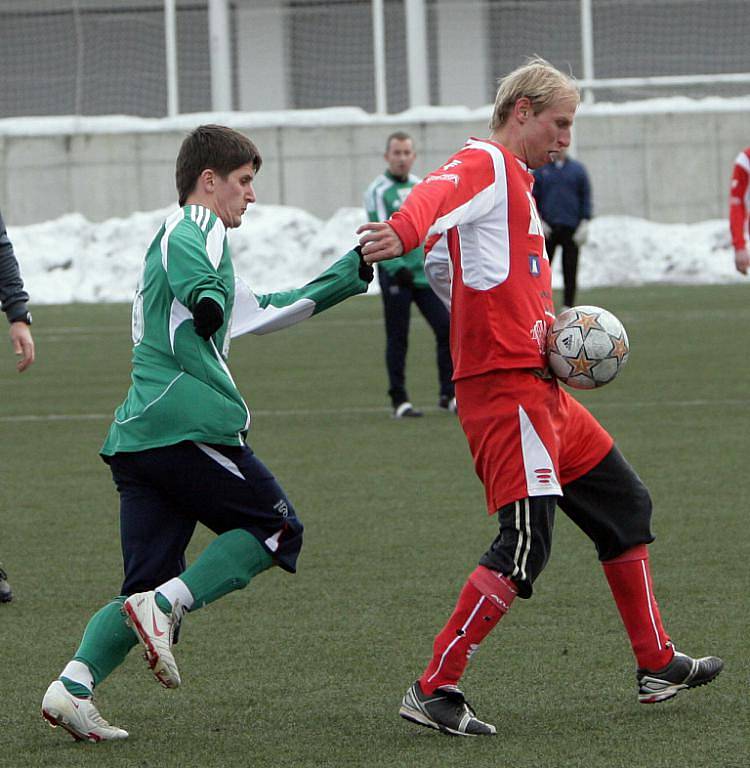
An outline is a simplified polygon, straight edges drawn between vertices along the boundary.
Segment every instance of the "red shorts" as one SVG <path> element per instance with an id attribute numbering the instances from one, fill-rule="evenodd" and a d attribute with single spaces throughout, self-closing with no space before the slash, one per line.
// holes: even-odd
<path id="1" fill-rule="evenodd" d="M 498 370 L 455 381 L 459 420 L 467 437 L 477 473 L 485 488 L 488 510 L 490 515 L 506 504 L 529 496 L 562 495 L 562 487 L 586 473 L 600 462 L 613 447 L 613 439 L 591 414 L 553 379 L 543 379 L 526 369 Z"/>

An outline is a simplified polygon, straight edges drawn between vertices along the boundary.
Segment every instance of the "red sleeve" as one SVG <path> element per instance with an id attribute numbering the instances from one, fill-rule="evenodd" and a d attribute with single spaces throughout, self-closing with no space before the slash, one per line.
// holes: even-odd
<path id="1" fill-rule="evenodd" d="M 472 202 L 478 194 L 495 183 L 495 172 L 492 156 L 485 151 L 468 147 L 458 152 L 445 164 L 425 177 L 411 192 L 399 210 L 388 221 L 401 241 L 406 253 L 423 243 L 431 227 L 439 220 L 442 231 L 466 219 Z"/>
<path id="2" fill-rule="evenodd" d="M 748 215 L 745 203 L 750 175 L 745 167 L 737 161 L 734 166 L 731 183 L 729 216 L 731 237 L 734 248 L 738 250 L 745 248 L 745 227 Z"/>

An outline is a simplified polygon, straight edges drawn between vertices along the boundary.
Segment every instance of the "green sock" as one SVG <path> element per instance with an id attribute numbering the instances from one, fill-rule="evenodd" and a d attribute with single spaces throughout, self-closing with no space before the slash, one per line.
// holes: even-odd
<path id="1" fill-rule="evenodd" d="M 161 593 L 157 592 L 155 596 L 155 602 L 162 612 L 168 616 L 172 613 L 172 606 L 168 599 L 164 597 Z"/>
<path id="2" fill-rule="evenodd" d="M 134 632 L 126 623 L 121 607 L 126 598 L 122 596 L 117 598 L 99 610 L 90 620 L 85 629 L 81 643 L 73 659 L 82 662 L 88 666 L 92 674 L 95 686 L 99 685 L 114 669 L 122 663 L 130 650 L 138 641 Z M 66 688 L 70 689 L 66 683 Z"/>
<path id="3" fill-rule="evenodd" d="M 92 696 L 92 691 L 88 689 L 85 685 L 75 682 L 66 677 L 59 677 L 60 680 L 69 693 L 78 698 L 88 698 Z"/>
<path id="4" fill-rule="evenodd" d="M 272 558 L 253 535 L 242 529 L 234 529 L 219 536 L 211 542 L 192 565 L 179 578 L 186 584 L 195 600 L 191 612 L 218 599 L 232 591 L 244 588 L 254 576 L 270 567 L 273 563 Z"/>

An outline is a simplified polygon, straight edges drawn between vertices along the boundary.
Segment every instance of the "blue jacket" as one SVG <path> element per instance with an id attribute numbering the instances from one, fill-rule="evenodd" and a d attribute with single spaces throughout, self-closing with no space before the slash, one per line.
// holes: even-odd
<path id="1" fill-rule="evenodd" d="M 0 309 L 6 313 L 9 321 L 24 316 L 27 310 L 28 294 L 24 289 L 24 285 L 20 275 L 18 263 L 14 254 L 13 247 L 7 235 L 6 228 L 0 212 Z"/>
<path id="2" fill-rule="evenodd" d="M 575 230 L 582 219 L 591 219 L 591 191 L 589 179 L 583 164 L 567 156 L 562 162 L 549 163 L 534 171 L 535 182 L 533 192 L 541 218 L 552 227 L 564 226 Z"/>

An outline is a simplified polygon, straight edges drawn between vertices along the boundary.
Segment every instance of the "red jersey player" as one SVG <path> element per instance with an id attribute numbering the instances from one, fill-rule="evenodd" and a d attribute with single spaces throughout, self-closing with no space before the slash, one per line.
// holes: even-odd
<path id="1" fill-rule="evenodd" d="M 750 200 L 750 146 L 737 155 L 733 169 L 731 182 L 729 215 L 731 236 L 735 254 L 735 263 L 737 270 L 743 274 L 747 274 L 750 263 L 750 255 L 747 242 L 748 236 L 748 220 Z"/>
<path id="2" fill-rule="evenodd" d="M 504 78 L 498 90 L 488 140 L 472 139 L 440 168 L 427 175 L 388 222 L 366 224 L 359 229 L 365 260 L 371 263 L 400 255 L 428 238 L 427 272 L 438 293 L 450 303 L 452 351 L 459 419 L 466 434 L 478 474 L 485 487 L 488 511 L 497 514 L 500 532 L 467 579 L 449 621 L 435 639 L 432 658 L 421 677 L 406 691 L 399 714 L 411 721 L 457 735 L 495 734 L 495 727 L 478 719 L 457 686 L 472 653 L 508 610 L 516 597 L 531 598 L 533 584 L 548 560 L 556 504 L 592 539 L 636 656 L 639 702 L 650 703 L 667 700 L 683 689 L 708 683 L 722 670 L 723 662 L 717 657 L 694 659 L 675 650 L 662 624 L 651 581 L 647 545 L 654 540 L 650 530 L 651 502 L 648 491 L 598 421 L 548 374 L 544 343 L 547 327 L 554 317 L 550 270 L 541 223 L 532 197 L 532 170 L 552 160 L 568 145 L 580 94 L 570 78 L 537 57 Z"/>

